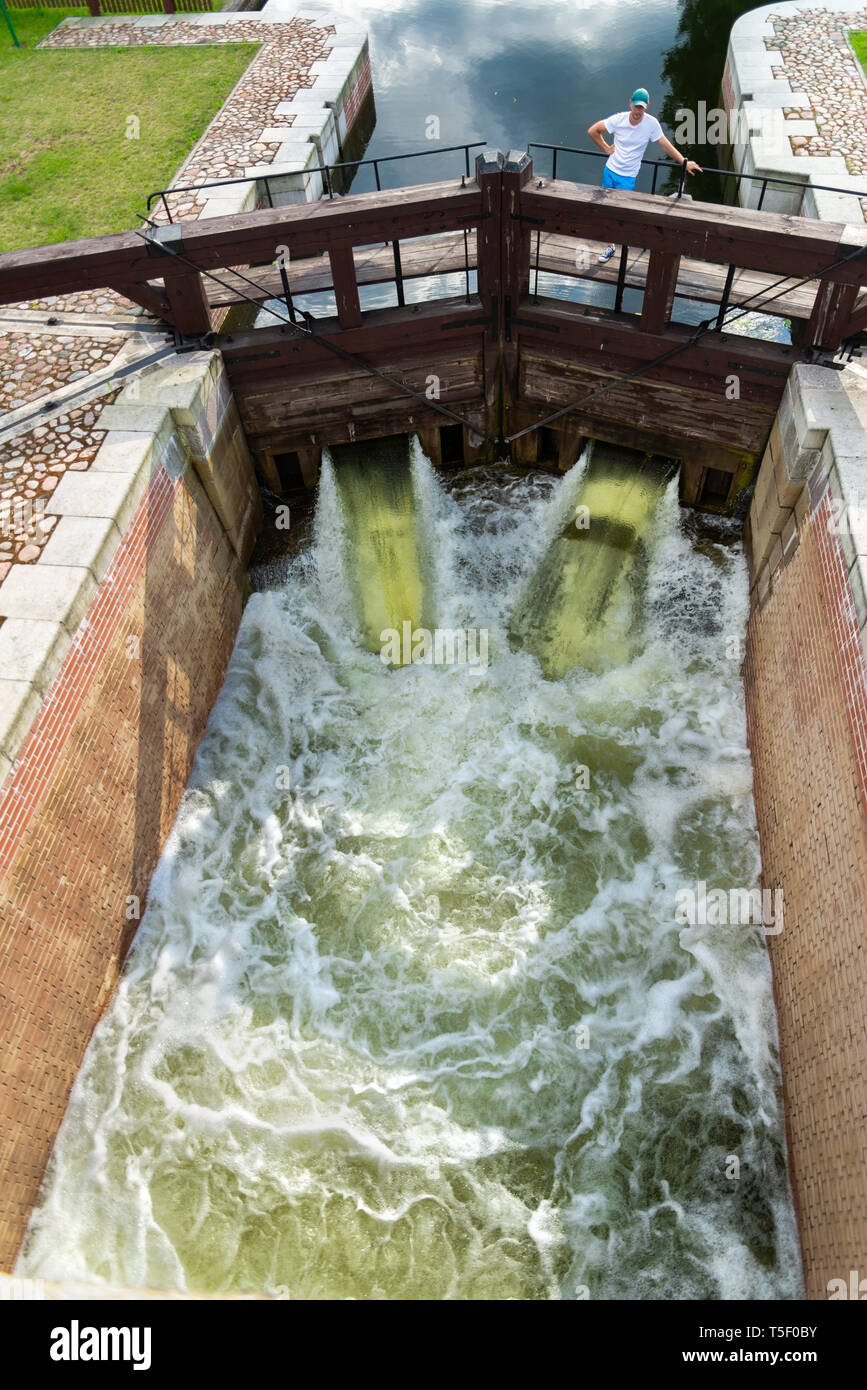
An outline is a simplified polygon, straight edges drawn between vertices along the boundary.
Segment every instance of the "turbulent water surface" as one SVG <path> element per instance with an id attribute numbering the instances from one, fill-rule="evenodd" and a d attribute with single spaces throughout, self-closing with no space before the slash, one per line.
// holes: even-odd
<path id="1" fill-rule="evenodd" d="M 753 887 L 759 868 L 738 664 L 731 649 L 745 622 L 745 575 L 738 550 L 687 539 L 671 481 L 642 518 L 641 580 L 631 647 L 619 664 L 559 669 L 532 640 L 532 617 L 560 632 L 575 587 L 540 584 L 590 480 L 585 459 L 563 480 L 492 470 L 461 474 L 446 492 L 416 448 L 408 484 L 386 470 L 380 492 L 326 465 L 320 488 L 314 544 L 274 591 L 255 593 L 120 988 L 85 1056 L 18 1271 L 36 1275 L 208 1290 L 271 1290 L 309 1298 L 761 1298 L 801 1296 L 799 1262 L 784 1159 L 769 969 L 760 930 L 744 926 L 682 928 L 675 919 L 676 893 L 686 885 Z M 439 627 L 475 626 L 489 632 L 488 665 L 382 664 L 371 626 L 404 604 Z M 392 567 L 392 589 L 377 609 L 378 564 Z"/>

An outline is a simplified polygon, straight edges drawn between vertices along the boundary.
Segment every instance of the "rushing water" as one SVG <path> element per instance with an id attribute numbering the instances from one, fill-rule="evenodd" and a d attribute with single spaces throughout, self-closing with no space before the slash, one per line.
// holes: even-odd
<path id="1" fill-rule="evenodd" d="M 752 887 L 759 867 L 738 667 L 726 647 L 745 624 L 746 582 L 739 550 L 686 538 L 672 481 L 633 525 L 644 549 L 639 637 L 619 667 L 555 672 L 528 647 L 534 587 L 593 479 L 585 458 L 563 479 L 470 470 L 445 490 L 415 446 L 408 486 L 384 464 L 379 487 L 325 464 L 311 550 L 293 560 L 279 588 L 254 595 L 121 984 L 89 1048 L 62 1127 L 18 1272 L 204 1290 L 266 1289 L 311 1298 L 768 1298 L 801 1296 L 796 1235 L 785 1170 L 772 1002 L 765 944 L 754 927 L 679 927 L 674 902 L 684 884 Z M 440 626 L 488 629 L 489 664 L 384 666 L 362 597 L 396 566 L 407 585 L 380 612 L 422 611 Z M 544 588 L 543 626 L 557 604 L 576 605 L 575 587 Z M 588 557 L 604 536 L 579 540 Z"/>

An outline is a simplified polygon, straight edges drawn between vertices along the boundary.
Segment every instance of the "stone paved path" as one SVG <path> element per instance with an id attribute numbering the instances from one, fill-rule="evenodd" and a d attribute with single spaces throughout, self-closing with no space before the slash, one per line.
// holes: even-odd
<path id="1" fill-rule="evenodd" d="M 231 21 L 189 16 L 177 19 L 149 16 L 146 23 L 134 16 L 91 22 L 65 21 L 42 42 L 41 48 L 93 48 L 101 46 L 190 45 L 254 41 L 262 45 L 237 86 L 199 140 L 171 183 L 192 183 L 243 175 L 249 166 L 271 163 L 279 145 L 259 140 L 266 127 L 292 126 L 293 117 L 278 116 L 275 108 L 315 82 L 312 65 L 329 53 L 335 29 L 302 18 L 274 24 L 232 16 Z M 66 470 L 83 471 L 89 467 L 106 433 L 97 427 L 101 411 L 115 399 L 120 389 L 108 382 L 97 397 L 78 407 L 50 411 L 44 423 L 24 428 L 16 437 L 0 444 L 0 584 L 13 563 L 34 563 L 48 539 L 56 519 L 42 511 L 46 502 Z M 45 398 L 76 379 L 86 385 L 89 374 L 109 366 L 136 331 L 88 333 L 6 328 L 0 316 L 0 427 L 3 413 Z M 2 306 L 5 314 L 39 311 L 72 322 L 81 314 L 149 321 L 139 306 L 110 291 L 101 289 L 72 295 L 54 296 L 16 306 Z M 196 218 L 204 203 L 184 194 L 169 199 L 173 217 Z M 164 210 L 157 210 L 155 220 L 165 220 Z"/>
<path id="2" fill-rule="evenodd" d="M 775 37 L 764 40 L 768 50 L 779 51 L 783 61 L 776 74 L 790 82 L 792 91 L 806 94 L 810 101 L 810 108 L 785 108 L 788 119 L 813 119 L 819 133 L 815 137 L 800 135 L 790 137 L 793 153 L 802 156 L 840 155 L 844 158 L 850 173 L 867 175 L 867 82 L 846 38 L 846 30 L 867 30 L 867 7 L 844 12 L 830 12 L 819 7 L 806 7 L 794 17 L 771 17 Z"/>

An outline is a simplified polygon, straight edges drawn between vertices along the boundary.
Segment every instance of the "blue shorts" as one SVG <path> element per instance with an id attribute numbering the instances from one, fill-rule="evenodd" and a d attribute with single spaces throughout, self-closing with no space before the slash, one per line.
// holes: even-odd
<path id="1" fill-rule="evenodd" d="M 629 177 L 620 175 L 611 171 L 607 165 L 603 168 L 603 175 L 602 186 L 607 188 L 626 189 L 633 190 L 635 186 L 637 176 Z"/>

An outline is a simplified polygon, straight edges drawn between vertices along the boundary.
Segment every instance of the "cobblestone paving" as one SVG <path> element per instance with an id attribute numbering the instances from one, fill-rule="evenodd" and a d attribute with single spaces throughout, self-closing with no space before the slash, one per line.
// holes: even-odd
<path id="1" fill-rule="evenodd" d="M 85 29 L 63 24 L 44 40 L 41 47 L 62 48 L 92 48 L 102 46 L 187 45 L 259 42 L 261 49 L 173 181 L 180 185 L 241 176 L 250 165 L 272 163 L 279 144 L 261 142 L 259 138 L 266 127 L 292 127 L 294 117 L 275 115 L 277 104 L 292 100 L 299 90 L 313 86 L 312 62 L 327 57 L 335 29 L 299 19 L 283 24 L 267 24 L 254 20 L 240 20 L 232 24 L 210 25 L 178 20 L 151 27 L 136 26 L 131 17 L 130 21 Z M 194 218 L 201 213 L 204 203 L 193 196 L 179 195 L 169 200 L 173 217 Z M 167 220 L 163 209 L 155 209 L 155 221 Z"/>
<path id="2" fill-rule="evenodd" d="M 775 37 L 764 40 L 768 50 L 779 51 L 783 61 L 777 76 L 789 81 L 793 92 L 805 93 L 810 101 L 810 108 L 784 108 L 788 119 L 815 119 L 818 136 L 797 135 L 790 137 L 793 153 L 802 156 L 842 156 L 851 175 L 867 174 L 867 83 L 846 37 L 846 30 L 867 30 L 867 8 L 832 13 L 820 8 L 805 8 L 795 17 L 770 17 Z"/>
<path id="3" fill-rule="evenodd" d="M 108 431 L 98 429 L 98 419 L 102 410 L 117 398 L 120 389 L 109 387 L 100 398 L 56 416 L 46 425 L 38 426 L 0 446 L 0 583 L 5 578 L 12 562 L 31 563 L 37 560 L 58 518 L 44 513 L 45 506 L 64 473 L 68 471 L 87 471 Z"/>
<path id="4" fill-rule="evenodd" d="M 0 335 L 0 411 L 11 411 L 66 384 L 85 377 L 90 373 L 108 365 L 118 352 L 124 340 L 123 335 L 109 339 L 85 337 L 78 335 L 50 335 L 19 331 Z"/>
<path id="5" fill-rule="evenodd" d="M 251 165 L 271 163 L 279 145 L 259 141 L 265 127 L 291 126 L 293 118 L 275 115 L 277 105 L 313 85 L 312 64 L 329 53 L 335 29 L 298 19 L 282 24 L 266 24 L 254 19 L 221 24 L 196 23 L 180 19 L 142 26 L 134 18 L 84 27 L 63 23 L 39 45 L 44 48 L 96 48 L 101 46 L 190 45 L 257 42 L 261 49 L 171 182 L 178 185 L 239 176 Z M 108 389 L 100 397 L 0 445 L 0 584 L 13 563 L 35 563 L 56 521 L 42 510 L 65 470 L 86 471 L 106 434 L 97 427 L 101 410 L 115 399 L 119 391 Z M 109 364 L 126 338 L 97 338 L 0 330 L 0 413 L 13 410 Z M 60 314 L 92 314 L 147 318 L 141 308 L 113 291 L 98 289 L 24 302 L 15 307 Z M 205 203 L 181 194 L 169 200 L 173 217 L 196 218 Z M 155 209 L 155 221 L 167 220 L 163 209 Z"/>

